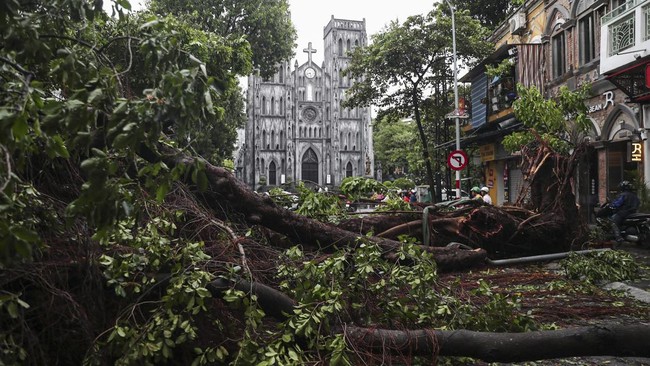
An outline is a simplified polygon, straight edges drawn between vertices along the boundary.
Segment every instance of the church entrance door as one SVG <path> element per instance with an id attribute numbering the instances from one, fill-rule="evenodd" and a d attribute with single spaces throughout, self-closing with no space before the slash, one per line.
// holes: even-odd
<path id="1" fill-rule="evenodd" d="M 319 179 L 318 162 L 318 158 L 314 151 L 310 148 L 304 153 L 302 160 L 302 180 L 311 181 L 317 184 L 320 184 Z"/>

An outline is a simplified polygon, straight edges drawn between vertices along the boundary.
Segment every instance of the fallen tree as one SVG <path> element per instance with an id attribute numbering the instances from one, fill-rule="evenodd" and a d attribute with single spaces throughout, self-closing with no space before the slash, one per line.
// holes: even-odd
<path id="1" fill-rule="evenodd" d="M 380 349 L 362 339 L 387 339 L 380 329 L 427 329 L 476 327 L 496 333 L 534 329 L 533 320 L 519 306 L 517 293 L 499 293 L 483 280 L 473 280 L 474 289 L 464 289 L 458 282 L 438 283 L 439 272 L 461 279 L 464 269 L 484 267 L 488 251 L 523 251 L 518 247 L 538 236 L 551 239 L 562 226 L 545 226 L 539 213 L 519 208 L 498 208 L 468 204 L 453 210 L 392 214 L 369 224 L 365 218 L 339 226 L 299 215 L 250 190 L 227 169 L 219 166 L 224 156 L 210 156 L 213 165 L 192 152 L 225 148 L 241 115 L 236 77 L 252 72 L 246 37 L 223 37 L 200 32 L 176 18 L 153 20 L 141 14 L 110 19 L 103 13 L 100 2 L 36 1 L 32 4 L 9 1 L 0 6 L 4 21 L 1 32 L 6 41 L 0 51 L 2 86 L 0 90 L 0 245 L 0 363 L 33 365 L 52 364 L 310 364 L 364 359 L 354 347 L 363 347 L 373 355 L 400 353 L 402 348 Z M 482 350 L 455 345 L 451 336 L 444 352 L 482 356 Z M 634 305 L 617 298 L 624 306 L 611 306 L 608 313 L 620 316 L 635 311 Z M 542 243 L 526 252 L 552 250 Z M 426 230 L 432 246 L 421 246 Z M 273 2 L 281 11 L 287 2 Z M 397 239 L 403 233 L 417 238 Z M 434 360 L 435 353 L 422 355 Z M 645 329 L 633 328 L 645 336 Z"/>

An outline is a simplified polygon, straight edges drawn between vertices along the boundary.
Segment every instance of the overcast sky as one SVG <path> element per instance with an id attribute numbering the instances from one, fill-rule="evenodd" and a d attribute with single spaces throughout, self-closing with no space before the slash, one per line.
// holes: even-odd
<path id="1" fill-rule="evenodd" d="M 295 52 L 299 65 L 307 61 L 307 54 L 301 50 L 307 48 L 308 42 L 312 42 L 312 46 L 318 51 L 313 55 L 313 61 L 320 65 L 323 60 L 323 29 L 334 14 L 335 18 L 351 20 L 366 20 L 366 31 L 370 42 L 372 35 L 380 31 L 391 21 L 397 19 L 402 23 L 409 15 L 426 14 L 433 8 L 434 0 L 322 0 L 318 1 L 308 0 L 289 0 L 292 20 L 297 30 L 298 38 Z"/>

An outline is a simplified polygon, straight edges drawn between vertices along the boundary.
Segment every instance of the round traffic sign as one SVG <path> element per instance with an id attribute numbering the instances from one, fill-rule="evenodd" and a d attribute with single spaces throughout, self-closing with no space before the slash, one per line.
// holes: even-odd
<path id="1" fill-rule="evenodd" d="M 468 163 L 468 159 L 467 155 L 464 151 L 460 150 L 455 150 L 450 153 L 448 157 L 448 166 L 453 170 L 461 170 L 466 167 Z"/>

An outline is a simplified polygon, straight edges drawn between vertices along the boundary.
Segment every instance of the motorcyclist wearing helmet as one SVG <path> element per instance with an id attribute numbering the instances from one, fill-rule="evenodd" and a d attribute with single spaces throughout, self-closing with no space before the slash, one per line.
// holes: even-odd
<path id="1" fill-rule="evenodd" d="M 625 180 L 619 184 L 619 194 L 613 202 L 608 206 L 613 210 L 614 214 L 610 216 L 610 220 L 615 224 L 612 227 L 613 232 L 616 242 L 620 245 L 624 240 L 620 232 L 620 225 L 629 215 L 636 212 L 640 204 L 640 200 L 634 191 L 632 185 L 629 181 Z"/>
<path id="2" fill-rule="evenodd" d="M 484 186 L 480 189 L 480 193 L 484 202 L 491 205 L 493 203 L 491 197 L 488 193 L 489 193 L 489 188 L 485 186 Z"/>
<path id="3" fill-rule="evenodd" d="M 480 190 L 481 189 L 477 186 L 473 186 L 470 191 L 472 195 L 472 199 L 481 200 L 482 200 L 482 196 Z"/>

